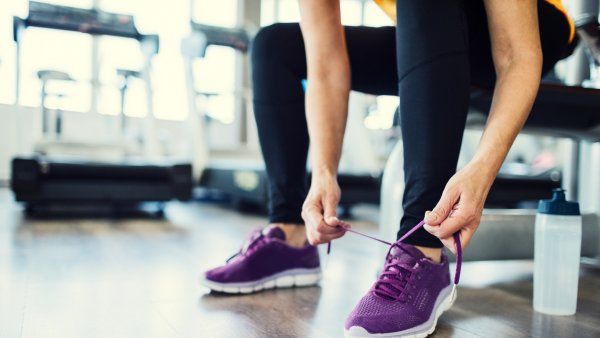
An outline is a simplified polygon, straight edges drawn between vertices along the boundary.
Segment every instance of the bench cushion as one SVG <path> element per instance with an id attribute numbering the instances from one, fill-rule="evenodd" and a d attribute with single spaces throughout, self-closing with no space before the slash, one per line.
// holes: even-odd
<path id="1" fill-rule="evenodd" d="M 531 113 L 526 123 L 524 131 L 556 136 L 588 140 L 595 142 L 600 140 L 600 89 L 587 88 L 576 86 L 542 83 Z M 468 127 L 481 127 L 485 122 L 485 116 L 489 111 L 492 99 L 492 92 L 488 90 L 475 90 L 471 93 L 470 114 L 468 121 Z"/>

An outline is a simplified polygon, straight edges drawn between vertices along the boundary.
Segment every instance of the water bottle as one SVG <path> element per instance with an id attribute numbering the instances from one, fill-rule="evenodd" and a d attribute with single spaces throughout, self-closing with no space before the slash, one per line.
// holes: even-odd
<path id="1" fill-rule="evenodd" d="M 540 200 L 535 225 L 534 279 L 534 291 L 533 302 L 534 310 L 543 313 L 554 315 L 573 315 L 576 311 L 581 244 L 582 223 L 578 202 L 566 201 L 564 189 L 554 189 L 552 200 Z"/>

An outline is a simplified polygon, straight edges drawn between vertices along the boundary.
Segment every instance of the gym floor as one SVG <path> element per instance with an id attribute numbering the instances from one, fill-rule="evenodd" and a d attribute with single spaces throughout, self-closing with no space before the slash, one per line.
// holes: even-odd
<path id="1" fill-rule="evenodd" d="M 346 316 L 374 279 L 377 268 L 382 262 L 382 249 L 380 244 L 350 235 L 334 243 L 329 260 L 324 257 L 325 275 L 320 287 L 268 291 L 254 295 L 232 296 L 213 294 L 196 283 L 201 271 L 222 262 L 238 249 L 250 228 L 265 225 L 264 217 L 242 214 L 215 205 L 174 203 L 167 205 L 167 220 L 27 220 L 23 218 L 21 207 L 14 203 L 9 190 L 1 188 L 0 196 L 0 337 L 253 337 L 340 337 Z M 465 263 L 457 304 L 439 320 L 436 337 L 600 337 L 600 271 L 583 268 L 580 282 L 578 312 L 575 316 L 555 317 L 534 313 L 531 306 L 532 290 L 532 262 Z M 376 208 L 358 209 L 355 227 L 376 234 Z"/>

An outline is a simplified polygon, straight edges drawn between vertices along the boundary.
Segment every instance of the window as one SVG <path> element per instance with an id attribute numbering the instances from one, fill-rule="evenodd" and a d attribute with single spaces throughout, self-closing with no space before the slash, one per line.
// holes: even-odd
<path id="1" fill-rule="evenodd" d="M 119 90 L 120 80 L 117 75 L 117 69 L 124 69 L 136 71 L 140 71 L 144 62 L 142 53 L 140 52 L 139 43 L 132 39 L 126 39 L 108 36 L 99 37 L 99 72 L 98 76 L 99 80 L 98 95 L 98 113 L 115 115 L 120 113 L 120 94 Z M 141 116 L 145 115 L 147 111 L 145 91 L 144 83 L 139 79 L 132 79 L 128 85 L 126 96 L 124 111 L 127 116 Z"/>
<path id="2" fill-rule="evenodd" d="M 277 22 L 298 22 L 300 19 L 298 0 L 262 0 L 261 11 L 261 25 L 265 26 Z M 363 7 L 363 0 L 342 0 L 340 3 L 341 8 L 342 24 L 347 25 L 360 25 L 362 21 Z"/>
<path id="3" fill-rule="evenodd" d="M 277 0 L 262 0 L 261 5 L 261 26 L 267 26 L 277 21 L 276 18 L 276 14 L 278 5 Z"/>
<path id="4" fill-rule="evenodd" d="M 144 34 L 159 34 L 160 48 L 159 53 L 153 57 L 151 73 L 154 115 L 158 118 L 166 119 L 181 120 L 187 116 L 187 102 L 180 45 L 182 38 L 189 32 L 189 6 L 187 2 L 179 1 L 164 2 L 159 0 L 137 1 L 103 0 L 101 4 L 101 9 L 106 11 L 134 15 L 137 28 Z M 143 66 L 143 56 L 136 41 L 111 37 L 102 37 L 99 48 L 100 62 L 99 78 L 102 83 L 102 88 L 99 94 L 99 112 L 107 114 L 118 113 L 120 96 L 116 84 L 118 80 L 116 73 L 116 68 L 123 68 L 135 70 L 141 70 Z M 144 116 L 147 112 L 146 91 L 144 83 L 135 79 L 127 93 L 125 111 L 126 115 L 135 116 Z"/>
<path id="5" fill-rule="evenodd" d="M 215 1 L 207 0 L 189 0 L 195 2 L 192 15 L 194 21 L 216 26 L 235 27 L 237 23 L 237 0 L 219 0 L 217 6 Z"/>
<path id="6" fill-rule="evenodd" d="M 226 124 L 230 124 L 234 121 L 235 105 L 235 97 L 234 93 L 235 89 L 235 51 L 226 47 L 212 46 L 207 51 L 205 58 L 199 61 L 194 64 L 194 73 L 196 81 L 197 90 L 200 92 L 211 93 L 219 93 L 220 95 L 205 99 L 199 97 L 198 104 L 199 108 L 207 115 L 220 122 Z"/>
<path id="7" fill-rule="evenodd" d="M 362 1 L 356 0 L 344 0 L 340 2 L 341 16 L 341 21 L 343 25 L 357 26 L 362 24 L 362 16 L 363 12 L 362 7 Z"/>
<path id="8" fill-rule="evenodd" d="M 277 21 L 282 22 L 298 22 L 300 19 L 299 9 L 297 0 L 279 0 L 277 15 Z"/>
<path id="9" fill-rule="evenodd" d="M 91 99 L 91 50 L 92 40 L 90 36 L 73 32 L 35 28 L 29 28 L 24 32 L 21 42 L 21 67 L 20 104 L 34 106 L 40 105 L 40 82 L 36 75 L 39 70 L 56 70 L 65 72 L 78 82 L 77 85 L 65 86 L 65 91 L 59 94 L 65 95 L 61 109 L 84 112 L 89 111 Z M 56 48 L 62 46 L 70 46 L 70 48 Z"/>
<path id="10" fill-rule="evenodd" d="M 154 112 L 156 117 L 179 120 L 184 119 L 188 112 L 184 73 L 180 46 L 182 38 L 189 34 L 190 17 L 199 22 L 213 25 L 233 27 L 237 22 L 237 0 L 222 0 L 217 3 L 209 0 L 195 0 L 194 13 L 190 13 L 189 1 L 166 1 L 157 0 L 137 1 L 103 0 L 98 2 L 104 11 L 135 15 L 136 25 L 142 33 L 158 34 L 160 39 L 160 52 L 153 58 L 151 74 L 154 98 Z M 79 82 L 75 85 L 64 85 L 56 88 L 68 96 L 62 100 L 62 109 L 86 112 L 92 109 L 93 39 L 90 35 L 46 29 L 32 28 L 25 31 L 22 42 L 21 93 L 21 103 L 34 106 L 40 103 L 40 82 L 35 74 L 42 69 L 54 69 L 67 72 Z M 104 114 L 118 114 L 120 107 L 120 96 L 116 72 L 119 68 L 141 70 L 143 66 L 143 56 L 136 41 L 116 37 L 102 36 L 97 38 L 98 55 L 97 111 Z M 207 57 L 197 68 L 199 84 L 204 91 L 228 91 L 232 95 L 235 77 L 235 62 L 234 52 L 226 49 L 212 48 Z M 0 39 L 0 102 L 13 103 L 15 95 L 15 47 L 10 39 Z M 133 80 L 128 90 L 125 111 L 129 116 L 143 116 L 148 111 L 143 81 Z M 0 31 L 12 33 L 12 16 L 17 14 L 23 17 L 27 16 L 27 0 L 0 1 Z M 93 0 L 47 0 L 48 3 L 89 8 L 93 5 Z M 60 45 L 70 48 L 55 48 Z M 227 107 L 234 103 L 226 103 Z"/>
<path id="11" fill-rule="evenodd" d="M 89 81 L 91 74 L 91 37 L 75 33 L 48 29 L 30 28 L 24 32 L 21 42 L 21 104 L 32 106 L 40 105 L 40 82 L 36 75 L 38 71 L 44 69 L 51 69 L 64 71 L 70 74 L 75 79 L 83 81 L 83 85 L 56 85 L 51 88 L 56 94 L 60 93 L 67 96 L 61 100 L 61 108 L 70 110 L 83 111 L 89 110 L 91 99 L 91 88 Z M 0 103 L 14 103 L 16 92 L 16 46 L 11 38 L 0 39 Z M 11 37 L 13 16 L 25 17 L 27 13 L 27 0 L 6 0 L 0 2 L 0 31 L 5 32 L 4 37 Z M 62 5 L 85 7 L 89 8 L 92 4 L 92 0 L 53 0 L 45 2 Z M 56 48 L 67 44 L 74 48 Z"/>
<path id="12" fill-rule="evenodd" d="M 230 48 L 217 46 L 211 46 L 203 59 L 197 61 L 194 65 L 194 73 L 198 92 L 218 93 L 220 95 L 205 99 L 199 98 L 197 102 L 200 110 L 217 121 L 224 124 L 230 124 L 235 120 L 236 80 L 236 51 Z M 224 0 L 220 1 L 221 6 L 215 6 L 213 1 L 208 0 L 196 1 L 193 16 L 195 21 L 200 23 L 218 26 L 235 27 L 237 20 L 237 4 L 235 0 Z"/>

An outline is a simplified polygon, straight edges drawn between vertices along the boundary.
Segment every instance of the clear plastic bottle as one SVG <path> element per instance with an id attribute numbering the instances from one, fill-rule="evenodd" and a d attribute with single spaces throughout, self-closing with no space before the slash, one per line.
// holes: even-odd
<path id="1" fill-rule="evenodd" d="M 573 315 L 576 311 L 580 260 L 582 225 L 578 202 L 566 201 L 564 189 L 554 189 L 552 200 L 544 200 L 540 201 L 536 217 L 535 232 L 534 275 L 534 291 L 533 304 L 535 311 L 553 315 Z"/>

